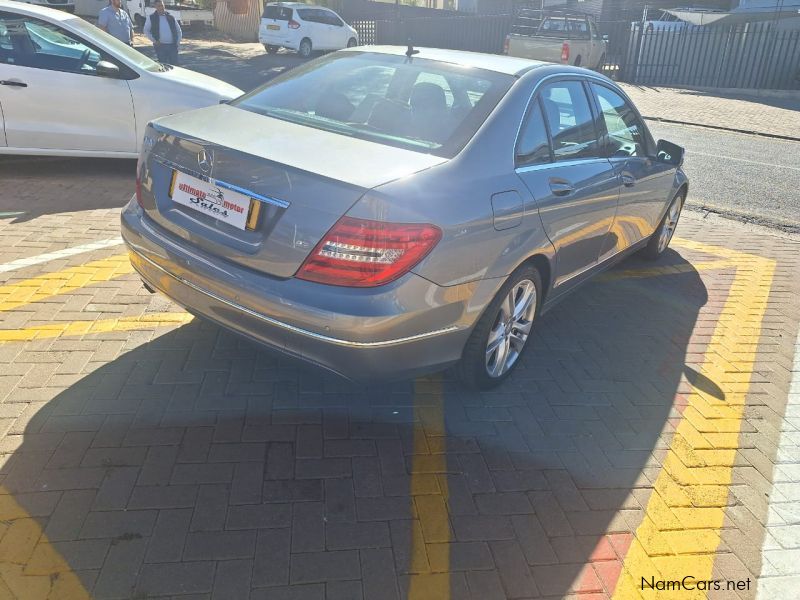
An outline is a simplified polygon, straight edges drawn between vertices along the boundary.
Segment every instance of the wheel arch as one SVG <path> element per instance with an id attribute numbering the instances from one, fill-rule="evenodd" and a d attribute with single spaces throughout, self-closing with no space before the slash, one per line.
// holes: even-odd
<path id="1" fill-rule="evenodd" d="M 543 254 L 538 253 L 529 257 L 524 261 L 520 265 L 515 271 L 521 267 L 528 265 L 531 265 L 535 267 L 539 273 L 541 279 L 542 287 L 541 294 L 542 292 L 541 304 L 543 304 L 550 290 L 550 286 L 552 281 L 552 268 L 550 259 Z"/>

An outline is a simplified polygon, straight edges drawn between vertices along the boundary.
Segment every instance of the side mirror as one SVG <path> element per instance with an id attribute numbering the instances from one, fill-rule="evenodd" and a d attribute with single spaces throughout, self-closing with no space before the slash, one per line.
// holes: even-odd
<path id="1" fill-rule="evenodd" d="M 683 163 L 685 150 L 682 147 L 662 139 L 657 141 L 656 159 L 661 162 L 677 166 L 681 166 Z"/>
<path id="2" fill-rule="evenodd" d="M 97 75 L 105 77 L 116 78 L 120 76 L 120 71 L 119 67 L 115 64 L 111 62 L 107 61 L 99 61 L 96 66 L 96 71 Z"/>

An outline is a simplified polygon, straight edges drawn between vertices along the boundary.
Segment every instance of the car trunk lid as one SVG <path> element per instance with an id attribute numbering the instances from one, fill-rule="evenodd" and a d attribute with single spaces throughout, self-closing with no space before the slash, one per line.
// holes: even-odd
<path id="1" fill-rule="evenodd" d="M 312 128 L 260 115 L 230 106 L 221 105 L 164 118 L 154 123 L 150 145 L 141 173 L 143 204 L 148 215 L 157 225 L 207 253 L 276 277 L 291 277 L 326 232 L 369 189 L 442 163 L 446 159 Z M 237 192 L 258 205 L 258 213 L 251 229 L 243 228 L 199 208 L 179 203 L 174 189 L 175 181 L 188 182 L 187 190 L 211 185 L 225 193 Z"/>

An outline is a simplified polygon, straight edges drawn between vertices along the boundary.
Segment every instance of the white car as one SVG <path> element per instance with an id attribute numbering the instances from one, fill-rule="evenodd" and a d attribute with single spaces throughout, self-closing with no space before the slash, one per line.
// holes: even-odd
<path id="1" fill-rule="evenodd" d="M 183 68 L 162 65 L 83 20 L 61 11 L 7 0 L 0 0 L 0 154 L 10 154 L 136 158 L 148 122 L 161 116 L 220 103 L 241 96 L 242 90 L 218 80 Z"/>
<path id="2" fill-rule="evenodd" d="M 314 50 L 330 51 L 358 45 L 358 36 L 357 31 L 343 21 L 334 11 L 323 7 L 296 2 L 280 2 L 265 5 L 259 28 L 259 40 L 270 54 L 277 52 L 281 47 L 296 51 L 302 57 L 308 57 Z"/>

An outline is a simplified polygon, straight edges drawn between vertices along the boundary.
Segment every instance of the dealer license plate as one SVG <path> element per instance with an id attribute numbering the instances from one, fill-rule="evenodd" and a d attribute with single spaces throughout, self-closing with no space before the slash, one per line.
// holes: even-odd
<path id="1" fill-rule="evenodd" d="M 268 26 L 267 24 L 267 29 L 272 30 L 280 30 L 280 25 L 270 24 Z"/>
<path id="2" fill-rule="evenodd" d="M 189 208 L 217 219 L 242 230 L 252 229 L 254 224 L 253 213 L 257 211 L 258 202 L 243 194 L 218 185 L 213 182 L 207 182 L 179 171 L 174 171 L 170 192 L 173 201 Z"/>

